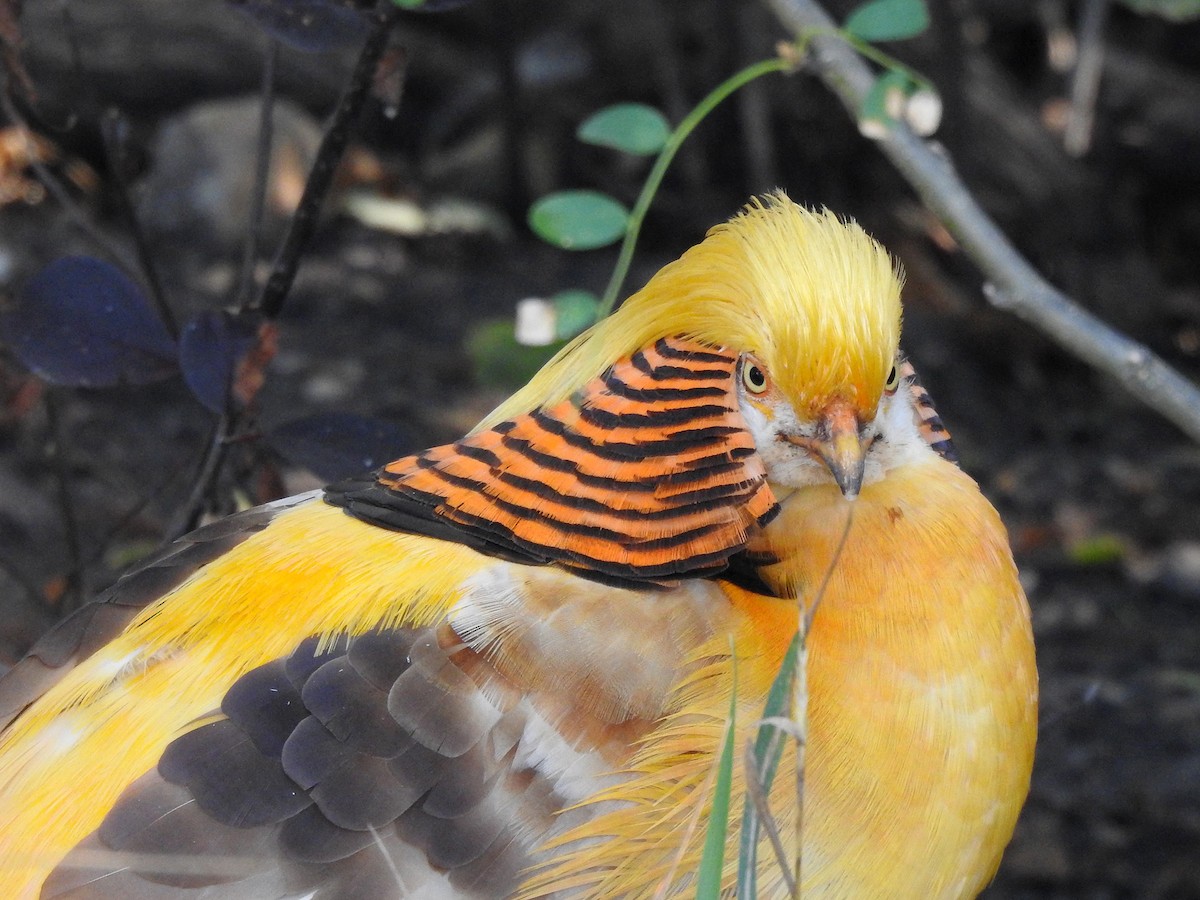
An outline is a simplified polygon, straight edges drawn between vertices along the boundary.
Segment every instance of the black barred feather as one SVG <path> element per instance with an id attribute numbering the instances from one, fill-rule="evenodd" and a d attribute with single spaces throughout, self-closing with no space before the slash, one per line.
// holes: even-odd
<path id="1" fill-rule="evenodd" d="M 460 440 L 390 464 L 369 480 L 359 478 L 330 487 L 325 499 L 372 523 L 455 540 L 505 559 L 530 564 L 555 563 L 589 579 L 620 586 L 671 586 L 681 577 L 714 576 L 778 510 L 737 403 L 733 384 L 738 354 L 677 338 L 662 338 L 613 365 L 562 404 L 536 410 Z"/>
<path id="2" fill-rule="evenodd" d="M 948 461 L 957 464 L 960 460 L 950 434 L 937 411 L 933 399 L 921 382 L 911 362 L 904 360 L 900 367 L 900 374 L 906 381 L 914 403 L 917 424 L 922 436 L 935 452 Z"/>

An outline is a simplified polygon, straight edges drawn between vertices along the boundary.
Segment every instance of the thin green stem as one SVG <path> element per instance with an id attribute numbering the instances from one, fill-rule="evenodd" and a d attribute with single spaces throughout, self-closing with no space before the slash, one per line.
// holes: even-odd
<path id="1" fill-rule="evenodd" d="M 820 36 L 837 36 L 856 49 L 859 53 L 886 68 L 900 71 L 914 83 L 926 89 L 933 90 L 932 85 L 921 75 L 872 45 L 841 29 L 815 29 L 799 35 L 791 53 L 760 61 L 741 70 L 717 86 L 674 129 L 656 159 L 629 217 L 617 262 L 600 304 L 598 318 L 606 317 L 614 307 L 629 270 L 644 218 L 676 153 L 695 128 L 724 100 L 749 82 L 770 73 L 786 71 L 795 68 L 795 60 L 803 57 L 810 40 Z"/>
<path id="2" fill-rule="evenodd" d="M 841 38 L 861 55 L 886 69 L 900 72 L 914 84 L 924 90 L 936 92 L 936 89 L 931 82 L 919 73 L 873 45 L 843 30 L 839 30 L 834 33 Z"/>
<path id="3" fill-rule="evenodd" d="M 629 269 L 643 220 L 669 166 L 681 145 L 701 121 L 719 104 L 742 86 L 764 75 L 789 69 L 794 65 L 790 59 L 776 57 L 753 64 L 735 74 L 715 88 L 687 115 L 673 131 L 657 158 L 630 215 L 617 263 L 599 308 L 598 318 L 603 318 L 612 310 Z"/>
<path id="4" fill-rule="evenodd" d="M 809 718 L 808 714 L 809 688 L 807 667 L 808 655 L 808 639 L 818 607 L 824 598 L 847 545 L 854 518 L 854 506 L 848 503 L 845 525 L 832 557 L 811 603 L 804 609 L 802 598 L 798 598 L 799 608 L 798 638 L 793 647 L 797 655 L 794 665 L 792 718 L 795 729 L 793 734 L 796 758 L 796 845 L 793 876 L 793 900 L 800 900 L 803 882 L 802 873 L 805 812 L 805 793 Z"/>

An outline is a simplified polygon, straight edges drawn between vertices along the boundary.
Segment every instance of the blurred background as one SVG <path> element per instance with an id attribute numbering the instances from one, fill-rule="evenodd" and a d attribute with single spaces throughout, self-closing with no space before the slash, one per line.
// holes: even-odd
<path id="1" fill-rule="evenodd" d="M 632 204 L 650 161 L 577 141 L 574 128 L 596 110 L 618 101 L 648 102 L 677 123 L 711 88 L 788 37 L 765 6 L 748 0 L 483 0 L 428 13 L 403 13 L 280 317 L 243 344 L 239 383 L 247 395 L 230 435 L 197 397 L 196 371 L 118 377 L 112 387 L 53 386 L 30 374 L 12 336 L 0 348 L 0 661 L 10 665 L 47 626 L 193 520 L 308 488 L 462 434 L 550 353 L 511 344 L 515 303 L 575 287 L 602 292 L 617 254 L 611 248 L 571 254 L 540 242 L 525 224 L 529 203 L 554 189 L 596 188 Z M 907 273 L 905 343 L 956 440 L 964 464 L 1006 518 L 1033 609 L 1043 687 L 1042 727 L 1032 795 L 990 898 L 1200 898 L 1200 448 L 1138 401 L 1022 323 L 986 305 L 978 272 L 830 94 L 806 73 L 757 80 L 711 114 L 682 149 L 651 209 L 627 287 L 630 291 L 756 193 L 782 186 L 794 199 L 856 218 L 901 260 Z M 13 97 L 0 117 L 0 310 L 61 284 L 43 273 L 56 258 L 82 254 L 119 264 L 147 296 L 157 290 L 176 321 L 207 321 L 246 295 L 242 278 L 268 41 L 284 38 L 275 60 L 274 149 L 256 275 L 264 278 L 367 30 L 350 0 L 100 0 L 60 4 L 0 2 L 0 40 Z M 884 48 L 934 82 L 946 108 L 938 139 L 980 202 L 1040 271 L 1082 304 L 1195 379 L 1200 378 L 1200 4 L 1190 1 L 933 0 L 928 32 Z M 46 328 L 62 335 L 79 328 L 69 308 Z M 60 198 L 38 181 L 36 167 L 51 172 Z M 840 22 L 854 4 L 826 4 Z M 1079 80 L 1091 59 L 1099 81 Z"/>

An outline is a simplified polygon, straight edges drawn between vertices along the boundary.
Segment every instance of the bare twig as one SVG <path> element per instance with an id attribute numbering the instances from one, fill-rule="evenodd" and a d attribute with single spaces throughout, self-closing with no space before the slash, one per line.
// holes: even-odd
<path id="1" fill-rule="evenodd" d="M 7 120 L 21 129 L 29 146 L 26 152 L 27 164 L 33 171 L 38 181 L 62 208 L 71 222 L 111 260 L 129 272 L 139 271 L 135 260 L 121 247 L 108 238 L 93 222 L 80 203 L 75 200 L 49 167 L 38 159 L 32 144 L 33 131 L 26 118 L 14 102 L 8 90 L 0 88 L 0 108 Z"/>
<path id="2" fill-rule="evenodd" d="M 371 29 L 365 41 L 354 70 L 323 139 L 299 204 L 292 218 L 288 232 L 276 256 L 271 273 L 256 303 L 250 303 L 243 297 L 239 302 L 242 312 L 257 311 L 268 320 L 277 317 L 290 290 L 303 253 L 312 237 L 321 208 L 358 116 L 371 89 L 378 64 L 387 45 L 391 29 L 398 16 L 398 7 L 386 1 L 378 4 L 372 15 Z M 197 525 L 205 503 L 219 476 L 231 444 L 237 440 L 244 417 L 229 395 L 224 412 L 216 424 L 184 513 L 172 529 L 169 537 L 175 539 Z M 275 52 L 273 48 L 268 54 L 264 74 L 263 126 L 260 130 L 259 177 L 270 159 L 270 102 L 274 77 Z M 248 243 L 246 252 L 248 261 L 258 252 Z M 256 214 L 250 226 L 253 231 L 260 216 Z"/>
<path id="3" fill-rule="evenodd" d="M 48 450 L 55 476 L 57 498 L 59 502 L 69 563 L 66 578 L 66 588 L 60 605 L 63 612 L 71 611 L 88 594 L 83 559 L 80 531 L 71 489 L 71 477 L 65 454 L 66 439 L 59 409 L 57 396 L 53 390 L 47 390 L 44 401 L 49 432 Z"/>
<path id="4" fill-rule="evenodd" d="M 277 318 L 294 280 L 301 257 L 315 229 L 321 208 L 352 131 L 352 127 L 372 87 L 377 66 L 386 48 L 391 30 L 399 15 L 399 6 L 383 0 L 372 14 L 371 28 L 348 84 L 322 142 L 299 204 L 257 306 L 267 319 Z"/>
<path id="5" fill-rule="evenodd" d="M 18 4 L 9 0 L 9 2 L 0 2 L 0 68 L 5 76 L 5 91 L 11 90 L 19 92 L 25 101 L 31 103 L 36 102 L 36 90 L 21 58 L 22 34 Z"/>
<path id="6" fill-rule="evenodd" d="M 172 338 L 178 339 L 179 328 L 165 295 L 150 248 L 131 199 L 131 191 L 128 178 L 127 143 L 128 124 L 123 114 L 117 109 L 108 109 L 101 119 L 101 133 L 107 159 L 115 187 L 114 195 L 133 242 L 140 269 L 147 286 L 150 299 Z"/>
<path id="7" fill-rule="evenodd" d="M 1071 156 L 1080 157 L 1088 151 L 1091 142 L 1095 108 L 1105 53 L 1104 32 L 1109 4 L 1108 0 L 1088 0 L 1081 8 L 1078 40 L 1079 52 L 1071 83 L 1071 95 L 1067 121 L 1063 135 L 1064 148 Z"/>
<path id="8" fill-rule="evenodd" d="M 261 89 L 261 103 L 256 167 L 241 269 L 238 282 L 237 305 L 239 309 L 247 309 L 253 297 L 254 272 L 258 256 L 267 185 L 269 179 L 273 137 L 273 115 L 275 104 L 275 79 L 279 50 L 279 42 L 268 35 L 265 49 Z"/>
<path id="9" fill-rule="evenodd" d="M 1118 379 L 1133 395 L 1165 416 L 1196 441 L 1200 441 L 1200 390 L 1144 346 L 1115 331 L 1049 284 L 1020 254 L 969 193 L 946 157 L 899 122 L 878 139 L 881 149 L 990 280 L 987 296 L 992 303 L 1025 319 L 1082 360 Z M 785 26 L 800 36 L 812 36 L 813 64 L 818 75 L 855 115 L 875 79 L 864 61 L 841 38 L 826 36 L 835 25 L 824 10 L 812 0 L 765 0 Z"/>
<path id="10" fill-rule="evenodd" d="M 193 481 L 190 495 L 177 519 L 169 529 L 163 543 L 168 544 L 197 527 L 207 498 L 218 475 L 228 449 L 228 440 L 230 429 L 230 417 L 223 413 L 215 424 L 199 465 L 199 470 Z"/>
<path id="11" fill-rule="evenodd" d="M 128 147 L 129 123 L 120 109 L 108 108 L 98 117 L 105 158 L 112 176 L 113 194 L 121 218 L 125 221 L 137 261 L 137 266 L 124 266 L 130 273 L 140 272 L 149 297 L 166 329 L 173 339 L 179 338 L 178 324 L 168 302 L 149 246 L 133 203 L 129 180 Z M 76 89 L 85 106 L 98 110 L 101 106 L 94 83 L 85 69 L 83 51 L 75 21 L 69 4 L 63 3 L 60 8 L 63 30 L 69 49 L 71 61 L 70 71 Z M 76 116 L 72 112 L 67 121 L 73 124 Z"/>
<path id="12" fill-rule="evenodd" d="M 116 542 L 119 535 L 127 529 L 136 518 L 142 514 L 153 500 L 170 493 L 172 484 L 186 472 L 197 469 L 200 464 L 181 459 L 172 465 L 164 478 L 144 492 L 140 498 L 119 514 L 113 523 L 109 526 L 93 551 L 83 561 L 89 568 L 102 562 L 105 556 Z M 173 535 L 164 543 L 170 543 L 180 535 Z"/>

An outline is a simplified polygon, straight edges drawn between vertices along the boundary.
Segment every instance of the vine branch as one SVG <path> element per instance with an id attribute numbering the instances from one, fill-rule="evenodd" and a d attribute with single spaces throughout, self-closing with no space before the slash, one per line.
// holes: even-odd
<path id="1" fill-rule="evenodd" d="M 895 122 L 878 141 L 881 149 L 989 280 L 984 293 L 993 305 L 1018 315 L 1089 365 L 1116 378 L 1129 392 L 1170 420 L 1193 439 L 1200 443 L 1200 389 L 1143 345 L 1116 331 L 1046 281 L 1024 258 L 969 193 L 947 157 L 900 122 Z M 811 43 L 811 68 L 855 117 L 875 79 L 870 69 L 844 40 L 827 35 L 836 25 L 821 6 L 812 0 L 764 0 L 778 18 L 802 43 Z"/>

